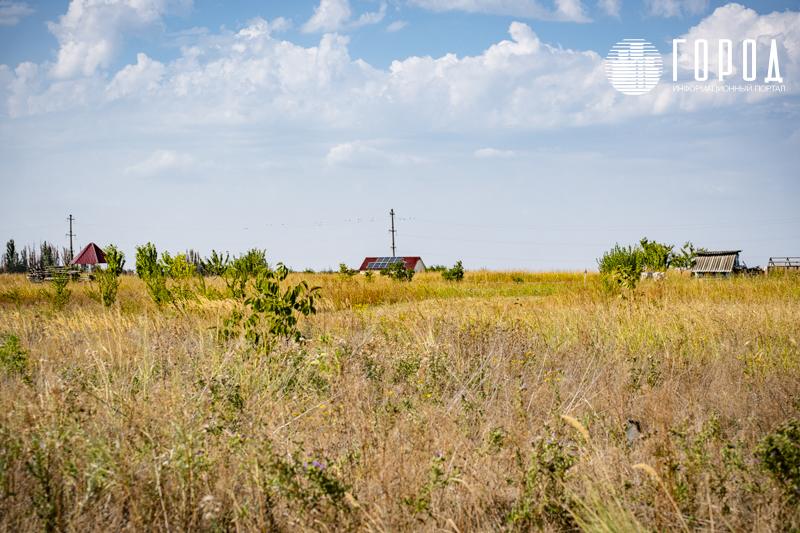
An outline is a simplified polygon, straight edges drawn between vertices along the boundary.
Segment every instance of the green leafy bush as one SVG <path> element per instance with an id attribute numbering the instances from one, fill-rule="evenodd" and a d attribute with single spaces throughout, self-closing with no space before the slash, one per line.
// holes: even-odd
<path id="1" fill-rule="evenodd" d="M 351 277 L 358 273 L 358 270 L 352 269 L 351 269 L 344 263 L 340 263 L 339 265 L 339 269 L 338 273 L 343 277 Z"/>
<path id="2" fill-rule="evenodd" d="M 198 273 L 195 265 L 187 259 L 186 254 L 179 254 L 173 257 L 167 251 L 163 252 L 159 258 L 156 248 L 151 242 L 137 248 L 136 269 L 137 273 L 145 283 L 149 293 L 156 304 L 160 306 L 166 303 L 172 304 L 177 309 L 182 311 L 187 302 L 195 298 L 197 293 L 202 288 L 197 286 L 198 282 Z"/>
<path id="3" fill-rule="evenodd" d="M 397 281 L 411 281 L 414 275 L 414 270 L 406 268 L 404 261 L 399 261 L 390 264 L 388 267 L 381 270 L 381 274 Z"/>
<path id="4" fill-rule="evenodd" d="M 51 283 L 53 287 L 52 301 L 56 309 L 63 309 L 69 301 L 71 295 L 71 291 L 68 286 L 70 279 L 69 273 L 62 271 L 58 271 L 53 274 Z"/>
<path id="5" fill-rule="evenodd" d="M 640 242 L 643 258 L 645 268 L 651 271 L 666 271 L 670 266 L 673 256 L 673 250 L 674 246 L 660 243 L 643 238 Z"/>
<path id="6" fill-rule="evenodd" d="M 598 262 L 603 282 L 607 289 L 614 291 L 624 288 L 634 290 L 639 281 L 645 265 L 645 258 L 641 248 L 632 246 L 624 247 L 617 244 L 603 255 Z"/>
<path id="7" fill-rule="evenodd" d="M 255 277 L 262 272 L 269 270 L 269 266 L 266 260 L 266 251 L 253 248 L 246 253 L 233 260 L 226 269 L 223 276 L 229 292 L 234 298 L 244 298 L 246 286 L 249 280 Z"/>
<path id="8" fill-rule="evenodd" d="M 678 253 L 674 253 L 672 259 L 670 266 L 675 268 L 686 269 L 692 268 L 694 265 L 697 252 L 703 251 L 703 248 L 695 249 L 694 245 L 691 242 L 687 241 L 683 246 Z"/>
<path id="9" fill-rule="evenodd" d="M 790 498 L 795 501 L 800 500 L 800 420 L 790 420 L 762 439 L 757 450 L 757 455 L 763 467 L 783 486 Z"/>
<path id="10" fill-rule="evenodd" d="M 95 271 L 94 276 L 99 286 L 100 298 L 102 303 L 107 307 L 112 305 L 116 300 L 119 284 L 119 276 L 122 274 L 125 262 L 124 253 L 113 244 L 106 247 L 104 251 L 106 258 L 107 268 Z"/>
<path id="11" fill-rule="evenodd" d="M 557 523 L 562 530 L 574 530 L 573 519 L 569 513 L 569 496 L 565 486 L 568 472 L 577 462 L 575 448 L 553 435 L 548 438 L 538 438 L 534 443 L 534 448 L 526 467 L 522 456 L 518 451 L 516 460 L 519 468 L 522 472 L 521 493 L 507 517 L 508 523 L 518 529 L 525 530 L 542 529 L 546 523 Z"/>
<path id="12" fill-rule="evenodd" d="M 459 259 L 452 268 L 442 271 L 442 276 L 444 280 L 450 281 L 454 281 L 458 282 L 463 280 L 464 276 L 464 269 L 461 261 Z"/>
<path id="13" fill-rule="evenodd" d="M 27 353 L 22 347 L 19 338 L 15 335 L 7 333 L 0 333 L 0 367 L 9 375 L 18 375 L 27 380 L 29 375 L 29 361 Z"/>
<path id="14" fill-rule="evenodd" d="M 265 267 L 247 278 L 239 287 L 241 291 L 241 305 L 239 309 L 234 310 L 224 323 L 220 332 L 222 339 L 230 339 L 243 333 L 253 348 L 261 352 L 268 353 L 274 346 L 275 341 L 279 339 L 291 339 L 297 342 L 301 340 L 301 334 L 297 327 L 298 317 L 316 313 L 315 302 L 319 291 L 319 287 L 309 287 L 305 281 L 281 289 L 281 285 L 287 278 L 289 271 L 282 263 L 275 270 Z"/>
<path id="15" fill-rule="evenodd" d="M 230 263 L 230 257 L 226 252 L 225 256 L 215 250 L 212 250 L 211 255 L 206 259 L 202 261 L 202 274 L 209 276 L 223 276 L 225 273 Z"/>
<path id="16" fill-rule="evenodd" d="M 163 266 L 159 260 L 157 250 L 154 244 L 148 243 L 136 248 L 136 273 L 144 282 L 151 297 L 156 304 L 160 306 L 170 301 L 170 294 L 166 286 L 166 275 Z"/>

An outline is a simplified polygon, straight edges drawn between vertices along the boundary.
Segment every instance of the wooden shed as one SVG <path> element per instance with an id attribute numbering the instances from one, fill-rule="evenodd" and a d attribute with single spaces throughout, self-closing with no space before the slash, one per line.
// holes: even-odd
<path id="1" fill-rule="evenodd" d="M 767 268 L 767 273 L 793 271 L 797 272 L 800 271 L 800 257 L 770 257 Z"/>
<path id="2" fill-rule="evenodd" d="M 724 251 L 707 251 L 697 252 L 692 272 L 695 277 L 716 276 L 729 276 L 739 270 L 742 266 L 739 259 L 740 250 L 726 250 Z"/>

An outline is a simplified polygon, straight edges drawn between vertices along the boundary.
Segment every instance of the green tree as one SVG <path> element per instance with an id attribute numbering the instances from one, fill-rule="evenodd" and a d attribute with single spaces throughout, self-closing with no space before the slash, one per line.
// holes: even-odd
<path id="1" fill-rule="evenodd" d="M 230 257 L 226 252 L 225 256 L 215 250 L 212 250 L 211 255 L 202 262 L 202 270 L 204 275 L 213 276 L 223 276 L 230 263 Z"/>
<path id="2" fill-rule="evenodd" d="M 605 287 L 613 292 L 624 288 L 634 290 L 641 277 L 645 264 L 645 258 L 642 249 L 637 246 L 621 246 L 617 243 L 612 249 L 608 251 L 598 260 L 599 268 Z"/>
<path id="3" fill-rule="evenodd" d="M 148 242 L 147 244 L 140 246 L 136 248 L 136 273 L 144 282 L 153 301 L 160 306 L 171 301 L 170 295 L 166 285 L 166 273 L 162 263 L 159 261 L 157 249 L 154 244 Z"/>
<path id="4" fill-rule="evenodd" d="M 391 263 L 388 267 L 381 270 L 381 274 L 397 281 L 411 281 L 414 275 L 414 270 L 406 268 L 405 264 L 402 260 Z"/>
<path id="5" fill-rule="evenodd" d="M 104 254 L 106 258 L 107 268 L 98 270 L 93 273 L 99 286 L 100 297 L 103 304 L 108 307 L 112 305 L 116 301 L 119 285 L 119 277 L 123 272 L 125 261 L 124 253 L 111 243 L 104 250 Z"/>
<path id="6" fill-rule="evenodd" d="M 282 288 L 289 273 L 288 268 L 279 263 L 275 271 L 268 267 L 260 268 L 256 274 L 247 278 L 239 298 L 241 305 L 226 319 L 220 332 L 220 337 L 224 339 L 233 338 L 243 333 L 246 340 L 259 352 L 268 353 L 280 338 L 291 339 L 298 343 L 302 338 L 297 325 L 299 316 L 307 316 L 316 313 L 315 303 L 318 296 L 319 287 L 309 287 L 305 281 Z"/>
<path id="7" fill-rule="evenodd" d="M 670 266 L 673 256 L 673 251 L 674 245 L 669 245 L 660 243 L 643 238 L 640 242 L 643 258 L 645 268 L 651 271 L 666 271 Z"/>
<path id="8" fill-rule="evenodd" d="M 452 268 L 444 270 L 441 272 L 443 279 L 449 281 L 454 281 L 459 282 L 463 280 L 465 272 L 461 260 L 458 260 Z"/>
<path id="9" fill-rule="evenodd" d="M 352 269 L 351 269 L 344 263 L 340 263 L 339 266 L 339 270 L 338 272 L 341 276 L 346 277 L 351 277 L 358 273 L 358 270 Z"/>
<path id="10" fill-rule="evenodd" d="M 269 270 L 269 266 L 266 260 L 266 251 L 253 248 L 246 253 L 233 260 L 225 271 L 223 276 L 231 296 L 235 298 L 240 298 L 244 297 L 246 285 L 248 281 L 264 271 Z"/>
<path id="11" fill-rule="evenodd" d="M 16 249 L 15 242 L 12 238 L 6 243 L 6 252 L 4 256 L 3 265 L 6 272 L 11 273 L 18 272 L 20 271 L 21 263 L 19 255 Z"/>
<path id="12" fill-rule="evenodd" d="M 40 267 L 46 269 L 52 267 L 57 266 L 59 256 L 57 248 L 46 241 L 40 245 Z"/>
<path id="13" fill-rule="evenodd" d="M 701 248 L 697 250 L 689 240 L 683 246 L 678 253 L 673 255 L 671 266 L 675 268 L 686 269 L 691 269 L 694 265 L 697 253 L 704 250 Z"/>
<path id="14" fill-rule="evenodd" d="M 64 308 L 69 301 L 71 295 L 71 291 L 68 287 L 70 277 L 67 272 L 60 271 L 56 271 L 53 275 L 51 283 L 54 290 L 52 296 L 52 300 L 55 308 L 60 310 Z"/>

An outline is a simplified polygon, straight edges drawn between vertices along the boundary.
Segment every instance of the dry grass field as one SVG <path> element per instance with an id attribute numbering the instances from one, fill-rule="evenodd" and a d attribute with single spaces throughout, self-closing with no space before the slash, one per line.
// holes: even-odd
<path id="1" fill-rule="evenodd" d="M 320 310 L 300 323 L 304 343 L 282 343 L 268 355 L 258 355 L 236 340 L 220 343 L 215 332 L 233 304 L 226 299 L 197 300 L 182 310 L 154 306 L 139 279 L 125 275 L 116 304 L 108 309 L 96 301 L 89 284 L 71 284 L 72 298 L 62 310 L 53 307 L 47 284 L 32 285 L 22 276 L 0 275 L 0 529 L 8 531 L 229 531 L 366 530 L 370 531 L 665 530 L 779 531 L 800 528 L 800 468 L 796 421 L 800 419 L 800 277 L 693 280 L 680 274 L 643 282 L 629 299 L 606 295 L 596 275 L 469 272 L 461 283 L 446 282 L 436 273 L 417 275 L 411 283 L 318 274 L 290 276 L 322 287 Z"/>

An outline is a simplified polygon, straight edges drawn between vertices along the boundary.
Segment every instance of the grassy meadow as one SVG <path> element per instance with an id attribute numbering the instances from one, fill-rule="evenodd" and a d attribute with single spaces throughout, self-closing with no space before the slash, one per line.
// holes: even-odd
<path id="1" fill-rule="evenodd" d="M 695 280 L 675 273 L 660 281 L 646 279 L 627 299 L 606 294 L 596 274 L 475 271 L 458 283 L 444 281 L 438 273 L 418 274 L 410 283 L 327 274 L 291 274 L 322 288 L 318 313 L 299 322 L 304 342 L 283 342 L 267 355 L 253 353 L 240 338 L 222 342 L 215 333 L 234 304 L 226 298 L 201 298 L 180 309 L 153 305 L 140 279 L 124 275 L 116 303 L 108 309 L 99 303 L 91 283 L 70 283 L 71 297 L 62 309 L 54 307 L 49 284 L 31 284 L 21 275 L 0 275 L 0 529 L 7 531 L 240 531 L 357 530 L 376 531 L 675 530 L 780 531 L 800 528 L 800 428 L 800 276 Z M 207 281 L 222 292 L 221 280 Z"/>

